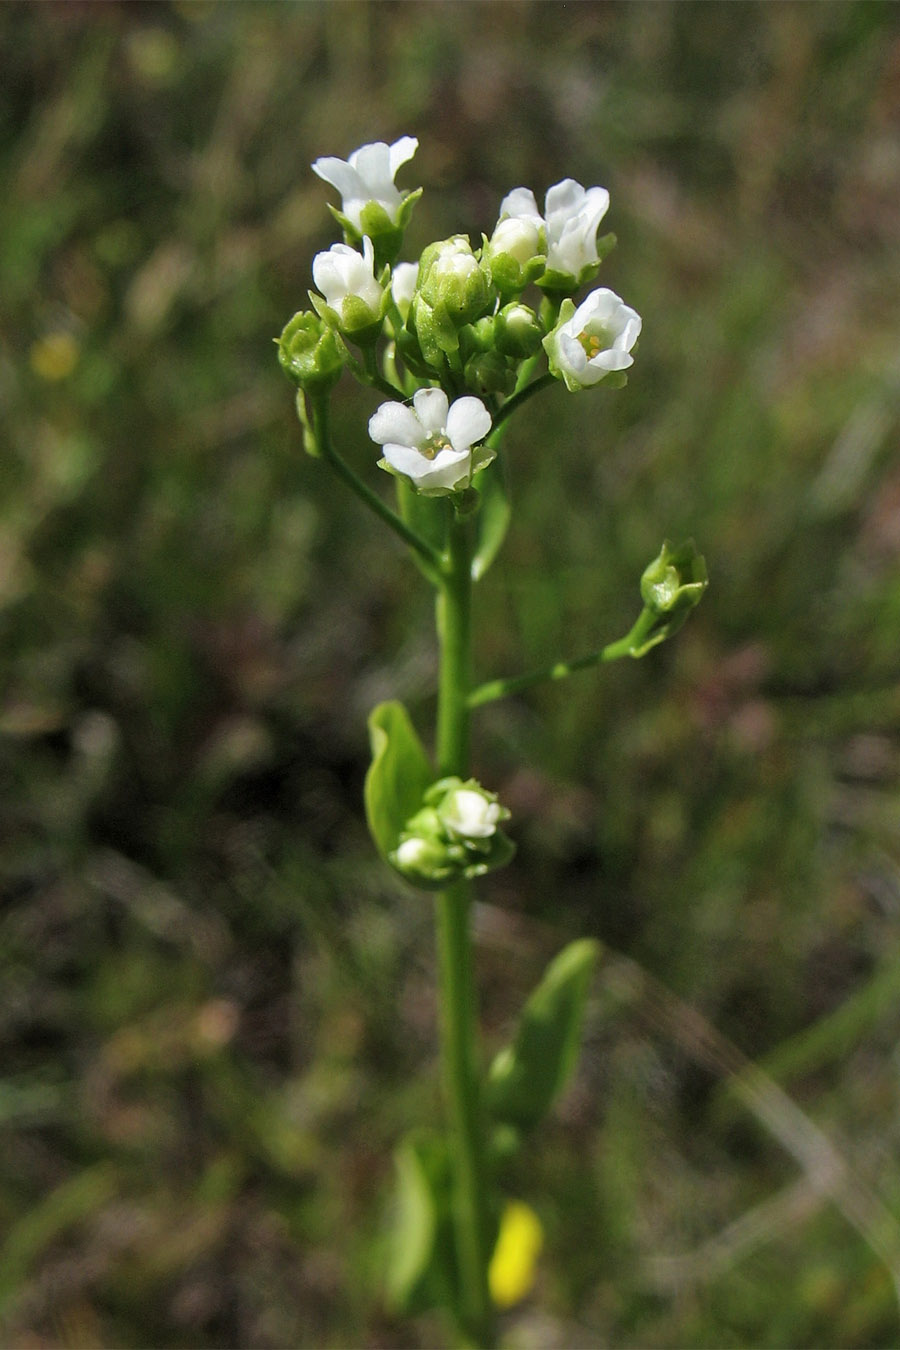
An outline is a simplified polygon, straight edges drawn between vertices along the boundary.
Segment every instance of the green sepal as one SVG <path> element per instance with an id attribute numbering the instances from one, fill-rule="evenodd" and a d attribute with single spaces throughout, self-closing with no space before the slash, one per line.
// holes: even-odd
<path id="1" fill-rule="evenodd" d="M 505 538 L 511 517 L 511 506 L 502 457 L 498 454 L 496 463 L 489 470 L 475 475 L 473 485 L 480 495 L 480 509 L 478 517 L 478 539 L 471 566 L 472 579 L 478 581 L 484 576 L 496 557 Z"/>
<path id="2" fill-rule="evenodd" d="M 498 1053 L 490 1068 L 486 1088 L 486 1105 L 494 1120 L 521 1130 L 529 1130 L 544 1117 L 565 1086 L 575 1066 L 579 1048 L 584 1010 L 590 982 L 601 948 L 595 939 L 583 939 L 571 943 L 551 963 L 523 1010 L 514 1041 Z"/>
<path id="3" fill-rule="evenodd" d="M 368 720 L 372 757 L 364 785 L 364 801 L 369 830 L 380 853 L 386 861 L 394 849 L 407 822 L 420 808 L 424 794 L 434 777 L 429 761 L 405 708 L 399 701 L 388 701 L 375 706 Z"/>
<path id="4" fill-rule="evenodd" d="M 549 292 L 561 292 L 570 295 L 597 278 L 603 261 L 617 244 L 616 234 L 609 233 L 598 240 L 596 245 L 598 256 L 596 261 L 582 269 L 576 278 L 572 274 L 562 273 L 552 269 L 545 271 L 543 275 L 537 278 L 536 284 L 543 290 Z"/>
<path id="5" fill-rule="evenodd" d="M 435 1307 L 458 1308 L 459 1280 L 452 1217 L 452 1170 L 445 1139 L 425 1130 L 409 1135 L 395 1152 L 396 1192 L 393 1230 L 387 1273 L 387 1298 L 392 1311 L 403 1316 L 415 1315 Z"/>
<path id="6" fill-rule="evenodd" d="M 644 609 L 633 630 L 634 639 L 629 653 L 639 659 L 655 646 L 669 638 L 682 627 L 691 611 L 700 601 L 708 585 L 708 574 L 705 560 L 691 539 L 676 547 L 664 540 L 659 556 L 645 569 L 641 579 L 641 595 L 644 602 Z"/>
<path id="7" fill-rule="evenodd" d="M 380 268 L 387 264 L 393 265 L 399 256 L 405 231 L 413 209 L 423 192 L 421 187 L 404 195 L 397 212 L 397 223 L 393 222 L 384 207 L 379 202 L 371 201 L 363 206 L 360 212 L 360 228 L 356 227 L 352 221 L 336 207 L 328 203 L 329 210 L 342 229 L 345 243 L 357 248 L 365 235 L 373 242 L 376 268 Z"/>

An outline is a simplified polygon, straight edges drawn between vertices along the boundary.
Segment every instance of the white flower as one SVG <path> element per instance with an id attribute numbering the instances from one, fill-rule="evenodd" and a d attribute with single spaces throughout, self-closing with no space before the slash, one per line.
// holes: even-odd
<path id="1" fill-rule="evenodd" d="M 447 794 L 439 809 L 439 814 L 450 835 L 461 840 L 481 840 L 489 838 L 495 833 L 498 823 L 508 815 L 493 796 L 467 786 L 463 786 Z"/>
<path id="2" fill-rule="evenodd" d="M 384 291 L 374 276 L 374 252 L 371 240 L 367 236 L 363 240 L 363 255 L 346 244 L 337 244 L 315 256 L 312 266 L 313 281 L 325 298 L 326 304 L 336 312 L 343 321 L 345 317 L 345 301 L 355 299 L 361 302 L 370 313 L 372 323 L 378 320 Z"/>
<path id="3" fill-rule="evenodd" d="M 609 195 L 606 189 L 599 187 L 585 188 L 573 179 L 566 179 L 548 189 L 545 199 L 545 216 L 541 216 L 531 189 L 516 188 L 503 199 L 497 230 L 507 221 L 516 221 L 524 239 L 528 230 L 546 229 L 547 270 L 578 279 L 584 270 L 593 266 L 599 261 L 597 246 L 598 227 L 609 206 Z"/>
<path id="4" fill-rule="evenodd" d="M 342 212 L 358 231 L 362 231 L 361 212 L 368 203 L 374 202 L 382 207 L 394 225 L 398 224 L 398 214 L 403 196 L 393 182 L 399 168 L 413 157 L 418 146 L 417 138 L 405 136 L 390 145 L 380 142 L 365 145 L 351 153 L 347 161 L 334 157 L 324 157 L 316 160 L 312 166 L 314 172 L 322 179 L 337 189 L 342 195 Z"/>
<path id="5" fill-rule="evenodd" d="M 581 271 L 598 262 L 597 237 L 598 227 L 609 206 L 609 195 L 606 189 L 597 186 L 586 190 L 573 179 L 566 179 L 548 190 L 545 200 L 548 246 L 547 269 L 578 277 Z"/>
<path id="6" fill-rule="evenodd" d="M 398 263 L 392 268 L 391 283 L 391 290 L 393 298 L 403 318 L 405 319 L 415 292 L 418 278 L 418 263 Z"/>
<path id="7" fill-rule="evenodd" d="M 590 293 L 576 310 L 571 300 L 564 301 L 560 311 L 561 322 L 543 341 L 553 373 L 563 378 L 570 391 L 591 386 L 599 382 L 612 372 L 623 371 L 634 363 L 630 353 L 641 331 L 642 322 L 640 316 L 609 289 L 601 288 Z"/>
<path id="8" fill-rule="evenodd" d="M 472 448 L 486 437 L 491 427 L 490 415 L 480 399 L 470 396 L 461 397 L 449 405 L 447 397 L 440 389 L 419 389 L 413 396 L 413 407 L 397 402 L 383 403 L 369 421 L 369 436 L 385 448 L 381 466 L 409 478 L 417 490 L 428 496 L 444 495 L 469 487 L 473 473 L 494 459 L 494 452 L 483 446 Z"/>

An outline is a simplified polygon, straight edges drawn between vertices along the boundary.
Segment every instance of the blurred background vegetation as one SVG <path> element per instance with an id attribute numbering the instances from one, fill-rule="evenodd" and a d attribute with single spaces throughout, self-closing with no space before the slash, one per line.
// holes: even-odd
<path id="1" fill-rule="evenodd" d="M 393 1146 L 410 1122 L 437 1120 L 431 907 L 375 861 L 360 812 L 367 710 L 378 697 L 402 697 L 427 729 L 435 674 L 428 592 L 398 546 L 304 453 L 271 340 L 306 298 L 312 255 L 336 238 L 311 159 L 409 133 L 421 144 L 403 183 L 424 185 L 406 256 L 443 234 L 490 231 L 506 191 L 571 177 L 609 187 L 618 246 L 602 275 L 645 319 L 640 350 L 627 391 L 544 395 L 509 433 L 516 517 L 503 555 L 480 590 L 480 675 L 508 673 L 620 637 L 636 614 L 638 575 L 665 537 L 695 536 L 710 565 L 709 596 L 676 640 L 648 656 L 480 712 L 476 771 L 513 808 L 517 862 L 482 889 L 478 955 L 488 1045 L 499 1043 L 547 958 L 570 937 L 593 934 L 607 943 L 577 1083 L 511 1181 L 541 1216 L 548 1238 L 534 1297 L 506 1320 L 509 1346 L 896 1346 L 900 1245 L 900 460 L 900 8 L 873 0 L 790 3 L 69 3 L 0 7 L 0 389 L 3 417 L 0 511 L 0 1129 L 0 1317 L 4 1344 L 20 1346 L 440 1346 L 441 1323 L 396 1324 L 381 1296 Z M 337 430 L 353 463 L 378 480 L 364 428 L 374 398 L 347 383 Z"/>

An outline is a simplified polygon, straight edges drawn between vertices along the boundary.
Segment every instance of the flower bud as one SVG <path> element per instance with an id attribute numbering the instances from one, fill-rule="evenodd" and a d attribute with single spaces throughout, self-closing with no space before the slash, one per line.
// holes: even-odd
<path id="1" fill-rule="evenodd" d="M 364 237 L 362 255 L 348 245 L 337 244 L 327 251 L 317 254 L 313 261 L 313 280 L 325 298 L 310 292 L 310 298 L 317 311 L 332 326 L 359 345 L 371 345 L 380 334 L 389 296 L 374 274 L 374 250 L 370 238 Z"/>
<path id="2" fill-rule="evenodd" d="M 514 391 L 516 380 L 516 373 L 513 363 L 496 349 L 484 352 L 476 352 L 465 364 L 463 373 L 466 387 L 481 398 L 500 393 L 506 397 Z"/>
<path id="3" fill-rule="evenodd" d="M 426 791 L 422 807 L 408 820 L 395 849 L 389 855 L 390 863 L 410 881 L 427 889 L 439 889 L 461 878 L 472 879 L 506 863 L 513 855 L 514 845 L 498 828 L 499 823 L 509 817 L 509 812 L 499 804 L 495 794 L 486 791 L 473 779 L 464 781 L 455 776 L 437 781 Z"/>
<path id="4" fill-rule="evenodd" d="M 500 352 L 519 359 L 527 358 L 537 353 L 540 348 L 544 333 L 542 328 L 534 311 L 520 302 L 513 302 L 501 309 L 495 320 L 496 343 Z"/>
<path id="5" fill-rule="evenodd" d="M 485 245 L 481 259 L 489 269 L 493 283 L 503 295 L 517 294 L 544 272 L 546 260 L 543 244 L 544 233 L 540 218 L 518 217 L 509 216 L 500 219 L 490 240 Z"/>
<path id="6" fill-rule="evenodd" d="M 333 330 L 321 317 L 310 311 L 303 311 L 294 315 L 284 329 L 278 343 L 278 358 L 283 370 L 301 389 L 311 393 L 326 393 L 339 379 L 346 357 L 345 349 Z"/>
<path id="7" fill-rule="evenodd" d="M 646 607 L 655 615 L 683 622 L 690 610 L 698 604 L 708 583 L 708 578 L 705 560 L 697 551 L 692 539 L 674 549 L 668 540 L 664 542 L 660 554 L 644 571 L 640 582 L 641 597 Z"/>
<path id="8" fill-rule="evenodd" d="M 459 346 L 459 329 L 484 314 L 492 299 L 492 291 L 488 277 L 473 254 L 469 241 L 462 235 L 429 245 L 423 252 L 419 268 L 418 287 L 410 308 L 409 323 L 416 333 L 423 355 L 428 363 L 434 366 L 440 365 L 445 354 L 456 353 Z"/>

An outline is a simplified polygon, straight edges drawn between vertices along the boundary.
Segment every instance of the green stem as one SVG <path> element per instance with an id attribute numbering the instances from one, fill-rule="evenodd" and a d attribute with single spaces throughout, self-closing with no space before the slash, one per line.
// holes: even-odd
<path id="1" fill-rule="evenodd" d="M 522 692 L 542 682 L 564 679 L 577 672 L 598 665 L 614 661 L 633 654 L 640 648 L 653 617 L 649 610 L 644 610 L 631 631 L 624 637 L 600 649 L 569 661 L 561 661 L 534 670 L 517 677 L 501 678 L 481 684 L 471 691 L 466 704 L 470 710 L 499 699 Z"/>
<path id="2" fill-rule="evenodd" d="M 362 350 L 364 371 L 363 378 L 365 383 L 385 394 L 393 401 L 403 401 L 406 397 L 404 391 L 390 382 L 379 370 L 374 347 L 367 347 Z"/>
<path id="3" fill-rule="evenodd" d="M 384 502 L 353 470 L 334 449 L 331 441 L 328 399 L 324 398 L 311 398 L 313 433 L 316 445 L 322 457 L 329 465 L 375 514 L 379 516 L 393 531 L 429 565 L 429 574 L 436 577 L 442 567 L 441 555 Z"/>
<path id="4" fill-rule="evenodd" d="M 545 373 L 510 396 L 502 406 L 493 421 L 491 433 L 488 439 L 492 440 L 499 427 L 525 402 L 536 393 L 554 383 L 557 379 L 550 372 Z"/>
<path id="5" fill-rule="evenodd" d="M 454 1220 L 461 1289 L 461 1306 L 457 1311 L 463 1333 L 484 1350 L 494 1344 L 494 1320 L 487 1280 L 490 1241 L 484 1137 L 477 1052 L 476 1000 L 470 927 L 470 898 L 468 882 L 460 881 L 437 896 L 437 933 L 440 979 L 441 1028 L 445 1090 L 451 1124 L 454 1173 Z M 453 517 L 438 600 L 438 629 L 441 647 L 438 704 L 437 755 L 440 775 L 468 777 L 469 723 L 468 695 L 471 683 L 471 611 L 470 540 L 467 520 Z"/>

